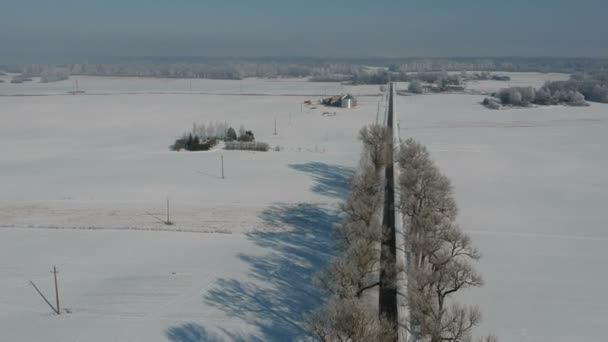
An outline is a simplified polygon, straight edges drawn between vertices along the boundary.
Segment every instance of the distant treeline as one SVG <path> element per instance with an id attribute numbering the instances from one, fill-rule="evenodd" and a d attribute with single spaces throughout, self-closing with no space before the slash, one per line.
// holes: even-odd
<path id="1" fill-rule="evenodd" d="M 608 71 L 572 75 L 568 81 L 552 81 L 548 82 L 538 90 L 531 87 L 514 87 L 503 89 L 496 93 L 492 97 L 484 99 L 483 105 L 491 109 L 498 109 L 504 106 L 510 106 L 525 107 L 533 104 L 538 105 L 556 105 L 560 104 L 574 106 L 583 106 L 588 105 L 587 101 L 593 102 L 608 103 Z"/>
<path id="2" fill-rule="evenodd" d="M 240 79 L 250 77 L 268 78 L 291 77 L 307 77 L 315 81 L 330 81 L 351 82 L 355 84 L 385 84 L 389 79 L 398 81 L 403 80 L 409 72 L 417 72 L 476 71 L 535 72 L 555 72 L 572 73 L 608 70 L 608 58 L 519 58 L 515 57 L 495 58 L 318 58 L 293 57 L 273 58 L 213 58 L 191 57 L 142 57 L 140 58 L 117 58 L 88 61 L 74 61 L 67 63 L 50 65 L 46 64 L 8 65 L 0 65 L 0 69 L 29 76 L 41 76 L 43 71 L 55 67 L 61 68 L 74 75 L 157 77 L 179 78 Z"/>

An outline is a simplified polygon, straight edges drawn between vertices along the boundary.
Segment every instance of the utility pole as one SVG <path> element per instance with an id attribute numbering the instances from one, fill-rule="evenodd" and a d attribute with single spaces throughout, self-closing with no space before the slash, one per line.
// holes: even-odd
<path id="1" fill-rule="evenodd" d="M 275 116 L 274 123 L 274 135 L 277 135 L 276 121 L 276 117 Z"/>
<path id="2" fill-rule="evenodd" d="M 166 210 L 167 208 L 166 215 L 166 224 L 169 225 L 171 224 L 170 217 L 170 212 L 169 197 L 167 197 L 166 200 Z"/>
<path id="3" fill-rule="evenodd" d="M 221 154 L 221 173 L 222 179 L 225 179 L 224 174 L 224 169 L 223 154 Z"/>
<path id="4" fill-rule="evenodd" d="M 56 297 L 56 313 L 59 315 L 61 313 L 59 295 L 58 288 L 57 273 L 58 273 L 55 265 L 52 272 L 54 276 L 55 293 Z"/>

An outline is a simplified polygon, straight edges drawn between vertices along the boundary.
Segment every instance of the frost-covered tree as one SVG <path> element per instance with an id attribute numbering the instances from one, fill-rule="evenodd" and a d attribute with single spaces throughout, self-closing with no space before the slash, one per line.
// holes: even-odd
<path id="1" fill-rule="evenodd" d="M 370 311 L 363 302 L 351 298 L 347 299 L 332 298 L 325 306 L 310 316 L 306 323 L 308 330 L 312 332 L 317 339 L 323 342 L 368 342 L 372 341 L 377 342 L 385 342 L 394 341 L 395 337 L 391 335 L 394 329 L 389 322 L 380 319 Z"/>
<path id="2" fill-rule="evenodd" d="M 504 105 L 509 105 L 518 106 L 522 105 L 522 95 L 518 87 L 514 87 L 512 88 L 501 89 L 496 96 L 502 101 L 500 102 Z"/>
<path id="3" fill-rule="evenodd" d="M 520 87 L 518 89 L 521 95 L 521 105 L 523 106 L 527 106 L 534 102 L 536 96 L 536 92 L 534 88 L 532 87 Z"/>
<path id="4" fill-rule="evenodd" d="M 408 89 L 409 92 L 416 94 L 422 94 L 424 91 L 424 89 L 420 81 L 416 80 L 412 80 L 414 81 L 409 82 Z"/>
<path id="5" fill-rule="evenodd" d="M 238 139 L 236 138 L 238 138 L 235 130 L 231 127 L 227 130 L 225 140 L 228 141 L 233 141 Z"/>
<path id="6" fill-rule="evenodd" d="M 359 133 L 359 140 L 364 144 L 364 151 L 369 157 L 372 164 L 378 173 L 385 164 L 387 144 L 391 143 L 387 140 L 389 136 L 388 130 L 384 125 L 372 124 L 362 128 Z"/>
<path id="7" fill-rule="evenodd" d="M 348 199 L 340 206 L 344 214 L 344 221 L 336 228 L 336 235 L 340 256 L 332 263 L 328 269 L 320 273 L 317 283 L 328 292 L 341 298 L 354 297 L 359 298 L 366 291 L 378 285 L 378 279 L 379 243 L 382 238 L 380 214 L 383 202 L 382 178 L 369 161 L 369 157 L 363 154 L 359 169 L 351 181 L 351 193 Z"/>
<path id="8" fill-rule="evenodd" d="M 490 109 L 496 109 L 494 110 L 500 109 L 501 105 L 501 104 L 498 99 L 494 98 L 484 98 L 484 101 L 483 99 L 482 104 L 486 107 Z"/>
<path id="9" fill-rule="evenodd" d="M 383 205 L 383 173 L 378 171 L 383 168 L 384 158 L 383 153 L 386 141 L 384 130 L 372 125 L 361 130 L 363 149 L 357 171 L 350 182 L 351 188 L 350 196 L 341 206 L 345 218 L 336 230 L 338 256 L 316 277 L 316 284 L 328 294 L 330 298 L 320 310 L 310 317 L 308 327 L 313 334 L 323 341 L 393 341 L 394 327 L 384 320 L 378 318 L 377 308 L 371 306 L 368 293 L 379 285 L 379 272 L 380 244 L 382 239 L 381 216 Z"/>
<path id="10" fill-rule="evenodd" d="M 550 105 L 555 104 L 554 100 L 553 100 L 551 92 L 546 88 L 543 87 L 536 92 L 536 97 L 534 103 L 541 105 Z"/>
<path id="11" fill-rule="evenodd" d="M 481 257 L 469 238 L 455 223 L 457 209 L 449 179 L 441 173 L 425 147 L 411 138 L 401 144 L 397 159 L 401 172 L 399 180 L 401 204 L 405 234 L 405 249 L 407 253 L 407 266 L 408 284 L 407 299 L 410 312 L 409 331 L 417 340 L 434 342 L 447 341 L 463 341 L 471 339 L 473 327 L 479 323 L 481 318 L 479 311 L 474 307 L 463 306 L 455 301 L 453 297 L 457 292 L 467 288 L 481 286 L 483 282 L 480 276 L 471 265 Z"/>

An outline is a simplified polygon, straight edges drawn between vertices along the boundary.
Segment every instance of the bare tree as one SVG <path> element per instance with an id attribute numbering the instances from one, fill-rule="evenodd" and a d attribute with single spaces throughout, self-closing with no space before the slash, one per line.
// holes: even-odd
<path id="1" fill-rule="evenodd" d="M 344 220 L 336 229 L 336 236 L 340 255 L 332 262 L 328 268 L 320 273 L 317 280 L 318 285 L 330 293 L 341 298 L 355 297 L 360 298 L 364 292 L 378 285 L 378 263 L 380 254 L 379 245 L 382 235 L 379 213 L 383 203 L 382 190 L 382 174 L 376 172 L 368 153 L 363 153 L 360 161 L 358 170 L 351 180 L 351 192 L 349 198 L 340 206 L 344 214 Z"/>
<path id="2" fill-rule="evenodd" d="M 384 167 L 386 158 L 385 153 L 387 146 L 391 146 L 388 141 L 389 135 L 389 131 L 384 125 L 371 124 L 373 125 L 366 126 L 361 129 L 359 133 L 359 140 L 361 140 L 364 145 L 364 151 L 368 154 L 375 169 L 378 173 Z"/>
<path id="3" fill-rule="evenodd" d="M 374 168 L 369 161 L 368 155 L 363 154 L 358 171 L 350 181 L 351 189 L 351 193 L 348 199 L 340 206 L 345 215 L 343 223 L 338 227 L 337 232 L 338 241 L 346 249 L 354 241 L 358 239 L 369 239 L 377 241 L 381 238 L 380 233 L 379 211 L 383 205 L 382 190 L 382 175 L 376 172 Z"/>
<path id="4" fill-rule="evenodd" d="M 381 216 L 383 205 L 383 186 L 384 176 L 382 172 L 386 140 L 384 127 L 372 126 L 362 128 L 360 136 L 364 146 L 357 172 L 350 181 L 351 191 L 349 198 L 341 205 L 345 220 L 336 229 L 338 256 L 317 276 L 316 284 L 330 295 L 331 299 L 309 319 L 308 329 L 322 341 L 393 341 L 394 326 L 379 318 L 375 307 L 371 305 L 367 291 L 379 286 L 379 275 L 380 243 L 383 237 L 381 222 Z"/>
<path id="5" fill-rule="evenodd" d="M 370 313 L 366 305 L 355 299 L 342 299 L 332 298 L 325 307 L 313 314 L 307 322 L 307 327 L 320 341 L 327 342 L 365 342 L 374 341 L 381 342 L 394 340 L 392 333 L 393 329 L 388 321 L 379 319 L 376 314 Z"/>
<path id="6" fill-rule="evenodd" d="M 481 286 L 483 282 L 481 276 L 476 272 L 471 263 L 480 259 L 480 253 L 472 244 L 470 237 L 455 224 L 457 209 L 450 180 L 441 173 L 430 157 L 428 150 L 422 145 L 409 138 L 401 146 L 398 156 L 398 162 L 401 172 L 399 181 L 401 193 L 401 208 L 405 231 L 405 248 L 407 252 L 408 302 L 410 313 L 410 331 L 416 340 L 427 340 L 432 342 L 449 341 L 470 341 L 472 337 L 472 330 L 481 320 L 481 314 L 477 308 L 464 306 L 455 302 L 452 297 L 458 291 L 468 288 Z"/>
<path id="7" fill-rule="evenodd" d="M 366 291 L 379 285 L 378 280 L 378 270 L 379 252 L 377 244 L 374 240 L 368 239 L 359 239 L 351 245 L 349 249 L 331 263 L 329 267 L 320 273 L 317 278 L 317 285 L 332 294 L 340 298 L 361 298 Z"/>

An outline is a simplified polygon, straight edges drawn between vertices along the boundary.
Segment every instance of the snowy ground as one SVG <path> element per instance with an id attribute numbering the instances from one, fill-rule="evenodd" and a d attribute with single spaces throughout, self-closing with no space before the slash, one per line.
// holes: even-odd
<path id="1" fill-rule="evenodd" d="M 608 214 L 605 209 L 608 202 L 608 151 L 608 105 L 596 104 L 584 108 L 562 107 L 545 107 L 526 109 L 488 110 L 477 103 L 484 97 L 463 95 L 398 96 L 397 111 L 400 115 L 401 138 L 413 137 L 427 145 L 442 169 L 453 181 L 460 210 L 459 223 L 470 233 L 483 254 L 480 267 L 486 281 L 485 288 L 468 292 L 464 300 L 479 304 L 484 314 L 484 322 L 480 331 L 493 331 L 504 341 L 599 341 L 605 339 L 605 326 L 608 315 L 608 296 L 604 290 L 608 287 L 608 255 L 605 251 L 608 240 Z"/>
<path id="2" fill-rule="evenodd" d="M 80 78 L 79 87 L 97 95 L 63 96 L 72 87 L 71 81 L 46 84 L 0 85 L 0 94 L 53 95 L 57 96 L 0 96 L 0 273 L 0 329 L 3 340 L 90 341 L 281 341 L 303 338 L 302 317 L 321 300 L 311 285 L 311 277 L 331 257 L 330 227 L 339 220 L 335 205 L 348 193 L 346 181 L 359 157 L 356 130 L 375 119 L 378 96 L 361 96 L 359 109 L 351 110 L 300 107 L 300 103 L 321 93 L 343 92 L 342 85 L 288 80 L 244 80 L 241 93 L 270 95 L 241 95 L 240 81 L 194 80 L 191 95 L 188 80 L 92 78 Z M 585 108 L 551 107 L 532 109 L 491 111 L 478 104 L 482 97 L 465 95 L 398 96 L 401 137 L 413 136 L 428 144 L 443 170 L 453 179 L 461 211 L 460 222 L 473 236 L 484 254 L 481 265 L 488 285 L 466 298 L 481 305 L 486 317 L 482 330 L 492 330 L 505 341 L 542 341 L 601 340 L 608 305 L 606 272 L 600 272 L 608 260 L 601 249 L 608 240 L 605 190 L 608 186 L 606 144 L 606 106 L 596 105 Z M 264 153 L 225 151 L 192 153 L 168 151 L 168 145 L 195 121 L 207 124 L 211 119 L 253 129 L 257 139 L 282 149 Z M 52 299 L 50 267 L 58 265 L 64 307 L 73 313 L 56 317 L 27 282 L 32 279 Z M 171 201 L 173 226 L 165 226 L 152 216 L 162 216 L 167 195 Z M 513 82 L 542 84 L 544 75 L 525 75 Z M 379 94 L 377 86 L 350 88 L 354 94 Z M 224 155 L 226 179 L 220 178 L 220 154 Z M 336 112 L 335 116 L 322 115 L 323 111 Z M 276 117 L 278 135 L 273 134 Z"/>
<path id="3" fill-rule="evenodd" d="M 188 94 L 192 93 L 217 94 L 282 95 L 332 95 L 349 92 L 355 95 L 376 94 L 380 93 L 378 86 L 349 86 L 338 83 L 316 82 L 309 82 L 305 79 L 258 79 L 252 78 L 241 80 L 180 79 L 152 78 L 118 77 L 73 76 L 68 80 L 49 83 L 40 83 L 38 78 L 33 78 L 33 81 L 16 84 L 9 83 L 13 75 L 0 75 L 0 79 L 6 81 L 0 84 L 0 95 L 65 95 L 72 91 L 76 90 L 76 82 L 80 91 L 84 91 L 88 94 L 102 95 L 115 94 L 157 94 L 161 93 Z"/>
<path id="4" fill-rule="evenodd" d="M 153 95 L 121 95 L 106 96 L 45 96 L 1 98 L 4 124 L 0 127 L 1 179 L 3 190 L 0 194 L 0 225 L 35 227 L 45 226 L 83 228 L 91 227 L 134 228 L 149 229 L 164 228 L 150 213 L 159 216 L 165 209 L 165 197 L 169 197 L 174 211 L 175 229 L 202 231 L 214 230 L 236 232 L 249 231 L 260 224 L 256 212 L 276 202 L 294 203 L 302 201 L 320 203 L 335 203 L 345 193 L 345 185 L 329 197 L 321 191 L 312 191 L 319 177 L 335 177 L 338 182 L 345 167 L 353 166 L 360 154 L 355 134 L 361 126 L 375 120 L 378 97 L 360 97 L 360 108 L 350 110 L 300 107 L 300 103 L 311 97 L 285 96 L 219 96 L 171 94 Z M 255 132 L 256 138 L 282 150 L 263 153 L 218 150 L 198 153 L 172 152 L 167 148 L 179 134 L 191 128 L 193 121 L 206 124 L 210 121 L 226 121 L 238 128 L 241 124 Z M 224 157 L 225 179 L 221 179 L 221 153 Z M 322 115 L 324 111 L 336 112 L 335 116 Z M 275 117 L 277 122 L 277 135 L 273 135 Z"/>
<path id="5" fill-rule="evenodd" d="M 375 120 L 379 96 L 360 96 L 358 109 L 347 110 L 299 105 L 305 100 L 317 100 L 310 96 L 260 96 L 181 94 L 126 94 L 121 80 L 113 82 L 116 94 L 105 96 L 0 96 L 1 120 L 0 135 L 0 263 L 0 329 L 3 339 L 18 341 L 185 341 L 232 340 L 284 341 L 305 337 L 301 319 L 322 300 L 311 284 L 313 276 L 330 257 L 332 249 L 331 226 L 339 221 L 336 205 L 348 192 L 347 182 L 361 150 L 356 138 L 358 128 Z M 170 152 L 168 147 L 179 134 L 191 128 L 193 121 L 206 124 L 210 121 L 226 121 L 237 128 L 242 124 L 253 130 L 257 138 L 281 149 L 264 153 L 232 151 Z M 52 299 L 49 269 L 55 264 L 59 267 L 63 305 L 73 312 L 57 318 L 27 282 L 32 279 Z M 298 94 L 307 83 L 297 81 L 260 81 L 255 89 L 267 94 L 277 91 Z M 165 197 L 171 200 L 173 226 L 165 226 L 154 217 L 164 217 Z M 220 154 L 224 155 L 225 179 L 221 179 Z M 274 136 L 274 118 L 278 133 Z"/>
<path id="6" fill-rule="evenodd" d="M 491 80 L 469 81 L 466 86 L 467 90 L 485 93 L 491 93 L 503 88 L 514 87 L 530 87 L 539 88 L 544 85 L 548 81 L 554 81 L 569 80 L 569 74 L 553 73 L 541 73 L 527 72 L 523 73 L 505 72 L 506 73 L 496 72 L 492 74 L 511 76 L 511 81 L 495 81 Z"/>

